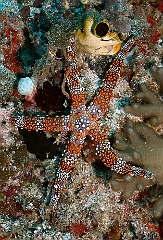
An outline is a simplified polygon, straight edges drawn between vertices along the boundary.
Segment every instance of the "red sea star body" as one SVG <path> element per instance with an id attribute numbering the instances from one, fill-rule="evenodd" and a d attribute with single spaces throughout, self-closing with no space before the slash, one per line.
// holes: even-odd
<path id="1" fill-rule="evenodd" d="M 93 141 L 93 143 L 96 147 L 96 152 L 99 156 L 101 160 L 106 166 L 120 174 L 128 174 L 132 176 L 141 176 L 147 178 L 152 178 L 153 176 L 150 172 L 134 166 L 118 157 L 115 151 L 110 147 L 110 143 L 103 129 L 99 124 L 100 120 L 104 115 L 108 107 L 113 94 L 113 92 L 118 80 L 125 56 L 133 46 L 135 44 L 133 40 L 128 41 L 122 49 L 117 55 L 106 74 L 98 91 L 92 102 L 86 107 L 86 100 L 84 90 L 80 84 L 80 74 L 76 60 L 76 45 L 75 36 L 70 36 L 70 44 L 67 50 L 67 55 L 69 63 L 69 68 L 68 73 L 66 76 L 66 82 L 68 85 L 70 93 L 71 105 L 71 110 L 70 115 L 52 118 L 47 116 L 46 118 L 41 116 L 35 117 L 26 117 L 22 116 L 12 117 L 10 121 L 13 124 L 19 127 L 29 130 L 37 130 L 58 132 L 61 131 L 70 131 L 71 135 L 65 151 L 62 158 L 58 169 L 50 203 L 53 207 L 54 211 L 56 209 L 61 192 L 74 167 L 76 160 L 80 154 L 86 136 L 90 136 Z"/>

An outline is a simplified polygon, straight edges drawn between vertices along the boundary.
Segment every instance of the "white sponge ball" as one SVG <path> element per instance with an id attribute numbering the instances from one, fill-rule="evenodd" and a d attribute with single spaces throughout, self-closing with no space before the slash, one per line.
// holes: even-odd
<path id="1" fill-rule="evenodd" d="M 34 80 L 32 78 L 26 77 L 24 78 L 20 78 L 19 80 L 18 87 L 18 91 L 21 95 L 25 95 L 27 96 L 31 95 L 32 91 L 33 93 L 34 87 Z"/>

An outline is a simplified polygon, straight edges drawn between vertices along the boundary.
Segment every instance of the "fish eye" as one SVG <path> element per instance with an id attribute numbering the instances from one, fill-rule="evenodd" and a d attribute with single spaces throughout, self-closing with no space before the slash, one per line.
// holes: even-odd
<path id="1" fill-rule="evenodd" d="M 109 30 L 109 28 L 108 24 L 105 23 L 105 22 L 101 22 L 97 24 L 95 28 L 95 31 L 97 35 L 101 37 L 105 36 L 108 32 Z"/>

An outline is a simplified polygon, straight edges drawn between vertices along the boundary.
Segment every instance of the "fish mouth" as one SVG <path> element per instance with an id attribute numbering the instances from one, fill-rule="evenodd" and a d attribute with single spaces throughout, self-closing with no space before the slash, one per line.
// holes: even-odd
<path id="1" fill-rule="evenodd" d="M 115 44 L 114 44 L 104 47 L 100 47 L 95 49 L 95 51 L 99 51 L 101 48 L 102 53 L 108 55 L 112 55 L 117 53 L 120 49 L 121 44 L 119 43 Z"/>

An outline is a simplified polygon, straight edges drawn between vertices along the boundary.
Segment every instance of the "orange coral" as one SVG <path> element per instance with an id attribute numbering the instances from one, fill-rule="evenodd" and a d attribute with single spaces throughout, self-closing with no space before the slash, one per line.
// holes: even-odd
<path id="1" fill-rule="evenodd" d="M 71 233 L 73 233 L 75 236 L 82 237 L 85 233 L 87 229 L 86 225 L 82 222 L 78 223 L 71 223 L 69 227 L 70 234 Z"/>

